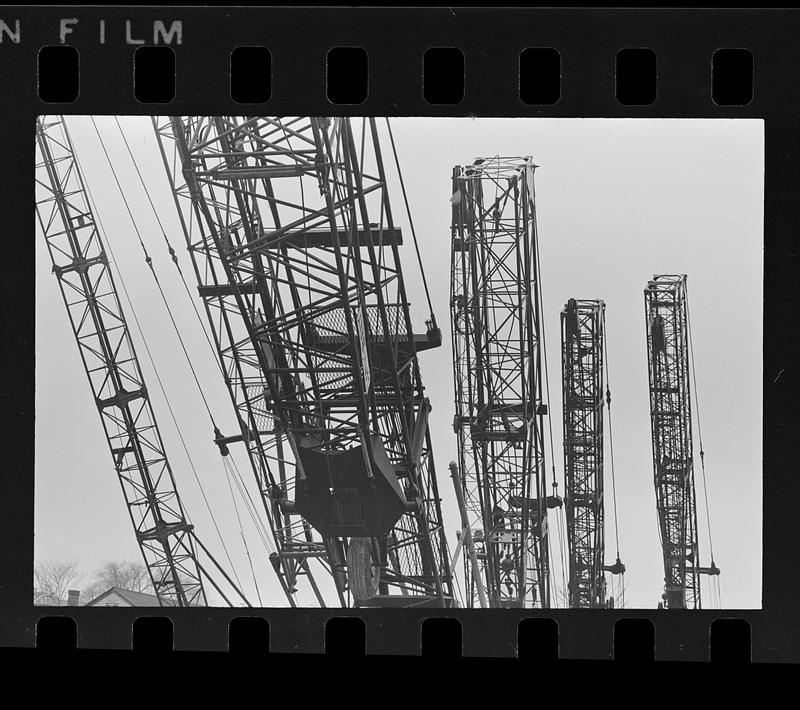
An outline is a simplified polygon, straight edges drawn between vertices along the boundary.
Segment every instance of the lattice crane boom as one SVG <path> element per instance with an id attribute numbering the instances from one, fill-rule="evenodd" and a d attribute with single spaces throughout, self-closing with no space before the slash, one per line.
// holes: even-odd
<path id="1" fill-rule="evenodd" d="M 49 253 L 102 423 L 136 536 L 155 591 L 161 603 L 183 606 L 207 604 L 197 553 L 193 527 L 187 520 L 160 434 L 111 271 L 108 255 L 63 116 L 38 117 L 36 126 L 37 150 L 36 174 L 38 222 Z"/>
<path id="2" fill-rule="evenodd" d="M 543 418 L 546 414 L 541 367 L 541 323 L 533 182 L 534 164 L 530 158 L 498 157 L 476 160 L 471 166 L 454 168 L 452 188 L 451 315 L 456 393 L 454 428 L 458 438 L 458 459 L 465 504 L 490 607 L 550 607 L 547 509 L 561 505 L 561 499 L 546 493 Z M 480 600 L 471 562 L 465 554 L 465 576 L 468 581 L 468 603 L 474 607 Z"/>
<path id="3" fill-rule="evenodd" d="M 611 567 L 605 564 L 604 443 L 604 409 L 605 305 L 604 301 L 570 299 L 561 313 L 562 385 L 565 479 L 564 507 L 566 516 L 569 563 L 569 606 L 573 608 L 603 608 L 614 602 L 606 597 L 606 572 L 621 574 L 625 569 L 619 558 Z M 606 388 L 606 395 L 610 406 L 610 393 Z"/>
<path id="4" fill-rule="evenodd" d="M 668 608 L 701 608 L 700 574 L 720 574 L 717 566 L 701 567 L 699 551 L 695 487 L 690 384 L 688 314 L 686 294 L 686 275 L 655 275 L 644 290 L 647 337 L 652 446 L 657 509 L 662 546 L 665 578 L 664 605 Z"/>
<path id="5" fill-rule="evenodd" d="M 334 581 L 337 604 L 452 603 L 452 585 L 427 421 L 429 409 L 417 361 L 417 352 L 440 345 L 441 335 L 431 320 L 426 334 L 414 334 L 399 252 L 403 234 L 393 221 L 376 120 L 365 119 L 357 139 L 350 119 L 297 118 L 175 117 L 154 123 L 203 298 L 242 431 L 223 441 L 245 440 L 273 528 L 277 549 L 274 563 L 291 599 L 299 575 L 307 576 L 321 605 L 327 601 L 308 564 L 316 560 Z"/>

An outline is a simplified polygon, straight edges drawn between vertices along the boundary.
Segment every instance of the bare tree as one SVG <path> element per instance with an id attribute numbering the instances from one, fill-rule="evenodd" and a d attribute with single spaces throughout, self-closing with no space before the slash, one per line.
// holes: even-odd
<path id="1" fill-rule="evenodd" d="M 36 564 L 34 570 L 34 596 L 49 595 L 58 599 L 65 599 L 68 591 L 81 581 L 84 575 L 79 569 L 77 561 L 67 561 L 51 560 Z"/>
<path id="2" fill-rule="evenodd" d="M 118 561 L 106 561 L 95 573 L 93 583 L 85 589 L 85 593 L 87 600 L 93 599 L 110 588 L 115 587 L 135 591 L 153 593 L 151 581 L 146 566 L 140 562 Z"/>

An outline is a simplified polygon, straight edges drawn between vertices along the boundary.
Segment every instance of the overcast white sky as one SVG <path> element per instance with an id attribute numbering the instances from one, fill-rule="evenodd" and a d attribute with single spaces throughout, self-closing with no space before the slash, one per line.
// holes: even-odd
<path id="1" fill-rule="evenodd" d="M 613 404 L 621 558 L 626 565 L 626 607 L 653 608 L 663 592 L 663 571 L 656 519 L 649 422 L 643 288 L 654 273 L 687 273 L 714 548 L 725 608 L 761 608 L 762 440 L 763 124 L 761 120 L 546 119 L 394 119 L 392 125 L 437 318 L 444 335 L 443 347 L 420 355 L 422 372 L 433 407 L 430 424 L 451 550 L 459 521 L 447 467 L 455 452 L 448 300 L 451 170 L 480 156 L 534 156 L 545 321 L 557 476 L 562 481 L 559 312 L 569 297 L 606 300 L 608 353 Z M 35 559 L 74 559 L 89 574 L 106 560 L 139 560 L 139 554 L 96 410 L 41 234 L 37 234 L 36 315 L 36 450 Z M 110 246 L 125 281 L 203 485 L 246 594 L 257 599 L 223 467 L 200 400 L 88 117 L 68 117 L 67 122 Z M 236 431 L 230 402 L 112 118 L 98 117 L 99 126 L 188 345 L 213 411 L 226 434 Z M 123 301 L 169 457 L 186 507 L 201 539 L 222 559 L 226 560 L 127 308 Z M 190 263 L 148 116 L 120 119 L 182 265 Z M 285 606 L 265 551 L 237 498 L 263 604 Z M 399 188 L 392 193 L 395 217 L 406 235 L 404 257 L 417 331 L 423 332 L 426 312 Z M 709 563 L 701 480 L 697 469 L 701 561 Z M 610 499 L 607 495 L 607 562 L 614 562 Z M 244 456 L 231 448 L 248 483 L 252 478 Z M 556 560 L 553 576 L 558 598 L 563 576 Z M 551 523 L 556 558 L 560 540 Z M 704 607 L 712 600 L 703 581 Z"/>

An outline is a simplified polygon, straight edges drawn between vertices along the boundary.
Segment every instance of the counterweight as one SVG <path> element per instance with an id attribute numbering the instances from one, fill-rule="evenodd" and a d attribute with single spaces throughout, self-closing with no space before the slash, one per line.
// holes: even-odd
<path id="1" fill-rule="evenodd" d="M 546 495 L 543 418 L 547 414 L 540 366 L 542 325 L 540 310 L 533 182 L 534 165 L 530 157 L 497 157 L 476 160 L 471 166 L 454 168 L 452 188 L 451 316 L 456 394 L 454 428 L 458 438 L 458 460 L 467 514 L 483 578 L 476 580 L 467 554 L 464 573 L 468 582 L 468 605 L 475 606 L 479 600 L 478 584 L 485 586 L 490 607 L 550 607 L 547 509 L 561 504 L 559 497 Z"/>
<path id="2" fill-rule="evenodd" d="M 357 134 L 348 118 L 225 117 L 154 118 L 154 124 L 204 303 L 241 430 L 220 440 L 220 444 L 245 442 L 277 546 L 273 565 L 293 605 L 299 579 L 306 577 L 320 605 L 331 602 L 317 577 L 321 568 L 334 582 L 334 605 L 451 605 L 454 599 L 427 419 L 430 407 L 425 396 L 416 353 L 440 345 L 442 337 L 431 316 L 426 333 L 414 333 L 400 258 L 401 230 L 394 224 L 376 120 L 364 119 Z"/>
<path id="3" fill-rule="evenodd" d="M 109 265 L 109 261 L 63 117 L 38 117 L 36 127 L 38 155 L 36 165 L 37 215 L 92 390 L 138 542 L 156 594 L 163 604 L 185 606 L 207 604 L 198 562 L 192 525 L 187 521 L 164 448 Z"/>
<path id="4" fill-rule="evenodd" d="M 668 608 L 701 608 L 699 574 L 719 574 L 719 569 L 712 563 L 708 568 L 700 567 L 697 526 L 690 389 L 688 316 L 686 297 L 686 275 L 655 275 L 644 291 L 647 334 L 651 426 L 655 490 L 665 574 L 664 606 Z"/>

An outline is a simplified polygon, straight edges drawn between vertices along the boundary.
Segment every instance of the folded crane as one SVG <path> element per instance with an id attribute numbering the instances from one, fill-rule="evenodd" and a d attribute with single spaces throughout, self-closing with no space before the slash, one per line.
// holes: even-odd
<path id="1" fill-rule="evenodd" d="M 485 596 L 490 607 L 550 607 L 547 510 L 561 505 L 561 498 L 546 493 L 543 420 L 546 414 L 541 367 L 542 333 L 533 182 L 534 165 L 530 157 L 477 158 L 470 166 L 454 168 L 452 181 L 451 286 L 451 317 L 456 391 L 454 429 L 458 439 L 457 483 L 462 488 L 466 529 L 476 553 L 464 556 L 468 606 L 476 606 Z"/>
<path id="2" fill-rule="evenodd" d="M 564 508 L 566 517 L 569 563 L 568 593 L 570 608 L 606 608 L 614 605 L 614 599 L 606 594 L 606 572 L 623 575 L 625 568 L 618 556 L 615 563 L 609 566 L 605 564 L 604 441 L 604 394 L 610 410 L 611 396 L 606 383 L 604 392 L 605 329 L 605 305 L 603 301 L 570 299 L 561 313 L 563 430 L 565 472 Z"/>
<path id="3" fill-rule="evenodd" d="M 698 538 L 692 430 L 692 410 L 690 388 L 690 335 L 685 275 L 655 275 L 644 290 L 647 337 L 652 448 L 657 510 L 663 555 L 665 590 L 662 596 L 663 606 L 670 609 L 701 608 L 700 574 L 719 575 L 720 571 L 714 563 L 713 552 L 710 567 L 701 567 Z M 701 461 L 704 456 L 701 443 Z"/>

